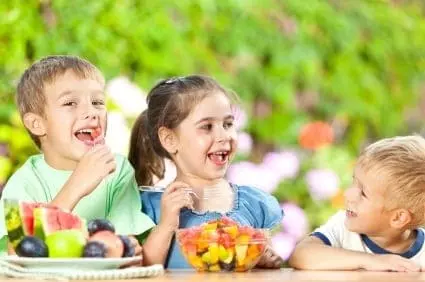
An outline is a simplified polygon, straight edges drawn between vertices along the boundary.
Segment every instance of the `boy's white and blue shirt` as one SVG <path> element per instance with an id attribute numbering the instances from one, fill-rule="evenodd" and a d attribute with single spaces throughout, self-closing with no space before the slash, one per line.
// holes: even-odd
<path id="1" fill-rule="evenodd" d="M 345 222 L 346 215 L 344 211 L 340 211 L 330 218 L 327 223 L 315 229 L 311 236 L 314 236 L 318 238 L 325 244 L 329 246 L 341 248 L 349 250 L 357 251 L 376 254 L 395 254 L 380 247 L 367 236 L 363 234 L 352 232 L 347 229 L 344 222 Z M 419 228 L 415 230 L 416 232 L 416 239 L 407 251 L 398 255 L 414 261 L 420 265 L 425 267 L 425 243 L 424 245 L 425 238 L 424 234 L 425 230 L 423 228 Z"/>
<path id="2" fill-rule="evenodd" d="M 224 215 L 233 219 L 241 225 L 247 226 L 251 226 L 255 228 L 273 228 L 282 222 L 283 212 L 279 204 L 275 198 L 269 194 L 261 190 L 251 187 L 234 185 L 230 185 L 234 191 L 234 204 L 232 210 L 224 214 L 213 212 L 198 213 L 186 208 L 181 210 L 179 228 L 186 228 L 194 226 L 198 226 L 206 222 L 220 218 Z M 157 193 L 141 192 L 141 196 L 143 211 L 158 225 L 161 215 L 160 204 L 162 193 Z M 191 268 L 181 252 L 180 248 L 174 238 L 171 244 L 167 259 L 164 266 L 171 269 L 182 268 Z"/>

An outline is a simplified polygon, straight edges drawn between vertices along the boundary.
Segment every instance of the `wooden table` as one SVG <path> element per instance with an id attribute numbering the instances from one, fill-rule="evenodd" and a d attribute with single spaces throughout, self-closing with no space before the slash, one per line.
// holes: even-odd
<path id="1" fill-rule="evenodd" d="M 294 281 L 360 281 L 365 282 L 378 281 L 420 281 L 425 280 L 425 273 L 406 273 L 384 272 L 349 271 L 293 271 L 289 269 L 283 269 L 281 270 L 267 270 L 269 271 L 256 270 L 246 273 L 198 273 L 191 271 L 167 271 L 164 275 L 152 278 L 146 278 L 130 280 L 121 280 L 122 282 L 129 281 L 154 282 L 184 281 L 191 282 L 205 281 L 210 282 L 235 282 L 239 281 L 248 282 L 279 281 L 277 282 Z M 31 281 L 32 280 L 13 279 L 0 277 L 0 281 L 15 282 Z M 117 282 L 117 280 L 91 280 L 98 282 L 114 281 Z M 71 280 L 69 281 L 86 282 L 90 280 Z"/>

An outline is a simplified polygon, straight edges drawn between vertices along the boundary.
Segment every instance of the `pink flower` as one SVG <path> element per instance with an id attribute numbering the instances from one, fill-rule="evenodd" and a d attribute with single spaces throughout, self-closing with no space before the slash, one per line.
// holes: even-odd
<path id="1" fill-rule="evenodd" d="M 307 233 L 309 229 L 309 225 L 307 217 L 304 211 L 297 205 L 293 203 L 288 202 L 281 205 L 281 207 L 284 211 L 285 215 L 282 220 L 282 225 L 284 231 L 292 236 L 297 240 L 301 239 Z"/>
<path id="2" fill-rule="evenodd" d="M 271 193 L 277 188 L 279 181 L 279 177 L 271 170 L 247 161 L 236 163 L 230 166 L 227 173 L 227 179 L 231 182 L 238 185 L 242 185 L 255 187 L 261 189 L 266 192 Z"/>
<path id="3" fill-rule="evenodd" d="M 250 153 L 252 149 L 253 141 L 251 137 L 248 133 L 244 132 L 240 132 L 238 135 L 238 153 L 246 155 Z"/>
<path id="4" fill-rule="evenodd" d="M 284 151 L 280 152 L 271 152 L 266 154 L 263 160 L 262 166 L 273 171 L 277 174 L 281 181 L 285 179 L 291 179 L 297 176 L 299 169 L 300 165 L 300 161 L 296 153 L 292 151 Z"/>
<path id="5" fill-rule="evenodd" d="M 273 250 L 279 255 L 282 259 L 287 260 L 290 256 L 295 248 L 296 242 L 295 238 L 288 234 L 283 232 L 281 232 L 272 237 L 271 240 Z"/>
<path id="6" fill-rule="evenodd" d="M 327 169 L 312 169 L 306 174 L 305 179 L 307 183 L 311 197 L 315 200 L 325 200 L 330 198 L 334 196 L 338 193 L 339 189 L 340 181 L 338 176 L 333 170 Z"/>

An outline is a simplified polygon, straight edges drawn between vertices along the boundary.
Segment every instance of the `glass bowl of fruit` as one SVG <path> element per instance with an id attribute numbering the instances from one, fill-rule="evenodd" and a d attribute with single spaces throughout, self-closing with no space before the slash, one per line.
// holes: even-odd
<path id="1" fill-rule="evenodd" d="M 252 269 L 259 261 L 265 250 L 270 238 L 268 229 L 257 229 L 247 226 L 241 226 L 231 219 L 226 217 L 221 218 L 221 219 L 202 224 L 202 225 L 189 228 L 179 229 L 176 234 L 177 241 L 184 256 L 190 265 L 199 271 L 210 271 L 214 272 L 223 271 L 232 271 L 243 272 Z"/>

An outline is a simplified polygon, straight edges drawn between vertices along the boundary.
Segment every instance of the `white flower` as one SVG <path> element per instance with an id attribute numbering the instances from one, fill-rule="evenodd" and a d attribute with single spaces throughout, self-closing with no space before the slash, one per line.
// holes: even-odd
<path id="1" fill-rule="evenodd" d="M 126 120 L 121 112 L 108 112 L 108 122 L 107 131 L 105 139 L 106 144 L 110 147 L 112 152 L 118 153 L 126 155 L 128 150 L 130 135 L 130 131 L 127 124 Z"/>
<path id="2" fill-rule="evenodd" d="M 312 169 L 306 174 L 305 179 L 307 183 L 310 193 L 311 197 L 315 200 L 325 200 L 330 198 L 338 193 L 339 189 L 340 181 L 338 176 L 333 170 L 327 169 Z"/>
<path id="3" fill-rule="evenodd" d="M 117 77 L 108 82 L 106 88 L 108 95 L 117 105 L 123 112 L 127 116 L 138 116 L 141 112 L 147 108 L 146 99 L 146 94 L 136 85 L 129 81 L 129 79 L 125 77 Z"/>

